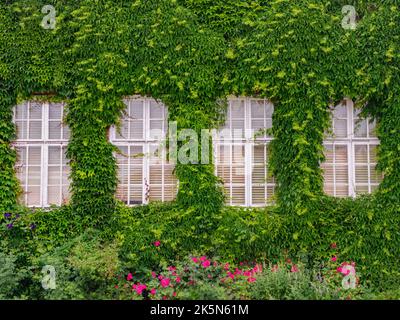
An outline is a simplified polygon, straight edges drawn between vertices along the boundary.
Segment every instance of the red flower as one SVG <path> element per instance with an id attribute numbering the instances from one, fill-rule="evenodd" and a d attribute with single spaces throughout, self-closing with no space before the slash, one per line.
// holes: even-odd
<path id="1" fill-rule="evenodd" d="M 198 263 L 198 259 L 195 257 L 193 257 L 192 260 L 194 263 Z"/>
<path id="2" fill-rule="evenodd" d="M 168 267 L 168 270 L 171 271 L 175 271 L 176 269 L 176 267 L 172 266 Z"/>
<path id="3" fill-rule="evenodd" d="M 133 279 L 133 277 L 131 273 L 129 273 L 126 279 L 128 280 L 126 281 L 129 281 Z"/>
<path id="4" fill-rule="evenodd" d="M 248 282 L 252 283 L 256 281 L 256 278 L 250 277 L 248 278 Z"/>
<path id="5" fill-rule="evenodd" d="M 138 284 L 135 289 L 136 289 L 137 294 L 140 295 L 143 293 L 141 292 L 147 288 L 148 287 L 144 284 Z"/>
<path id="6" fill-rule="evenodd" d="M 291 272 L 298 272 L 299 270 L 297 266 L 295 265 L 294 264 L 291 268 Z"/>
<path id="7" fill-rule="evenodd" d="M 120 287 L 117 285 L 115 285 L 115 289 L 118 289 Z"/>
<path id="8" fill-rule="evenodd" d="M 332 243 L 331 246 L 332 250 L 333 249 L 337 248 L 337 244 L 336 243 Z"/>
<path id="9" fill-rule="evenodd" d="M 150 290 L 150 294 L 155 295 L 156 293 L 156 289 L 154 288 Z"/>
<path id="10" fill-rule="evenodd" d="M 206 256 L 202 256 L 201 258 L 200 256 L 200 261 L 202 261 L 202 262 L 207 260 L 207 257 Z"/>
<path id="11" fill-rule="evenodd" d="M 166 287 L 168 287 L 170 283 L 170 279 L 168 278 L 164 278 L 166 279 L 162 279 L 160 282 L 161 286 L 165 288 Z"/>
<path id="12" fill-rule="evenodd" d="M 208 260 L 206 260 L 202 262 L 202 266 L 205 268 L 209 267 L 210 265 L 210 261 Z"/>
<path id="13" fill-rule="evenodd" d="M 331 259 L 331 261 L 336 262 L 337 261 L 337 257 L 335 256 L 334 255 Z"/>
<path id="14" fill-rule="evenodd" d="M 181 282 L 181 278 L 180 277 L 176 277 L 175 281 L 178 283 L 180 283 Z"/>
<path id="15" fill-rule="evenodd" d="M 153 270 L 151 273 L 152 278 L 156 278 L 156 274 Z"/>
<path id="16" fill-rule="evenodd" d="M 177 292 L 173 292 L 173 295 L 175 298 L 177 294 L 175 293 Z"/>
<path id="17" fill-rule="evenodd" d="M 229 263 L 225 263 L 224 267 L 223 267 L 225 271 L 228 271 L 229 269 Z"/>
<path id="18" fill-rule="evenodd" d="M 161 243 L 158 239 L 157 241 L 154 242 L 154 245 L 155 247 L 159 247 Z"/>

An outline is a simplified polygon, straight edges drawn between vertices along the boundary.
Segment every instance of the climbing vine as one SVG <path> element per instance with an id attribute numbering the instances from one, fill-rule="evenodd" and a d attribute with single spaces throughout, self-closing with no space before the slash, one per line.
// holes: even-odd
<path id="1" fill-rule="evenodd" d="M 11 210 L 16 206 L 20 190 L 13 168 L 16 162 L 16 153 L 12 146 L 16 131 L 12 122 L 12 107 L 18 101 L 29 99 L 36 94 L 52 94 L 48 99 L 61 99 L 68 103 L 65 121 L 72 131 L 68 152 L 72 172 L 71 176 L 72 206 L 74 214 L 86 225 L 104 225 L 116 207 L 114 195 L 117 183 L 114 147 L 108 140 L 107 133 L 111 125 L 118 125 L 123 108 L 122 97 L 134 94 L 150 96 L 168 105 L 170 121 L 176 121 L 179 131 L 189 127 L 200 133 L 201 129 L 218 127 L 223 122 L 224 102 L 229 94 L 269 98 L 275 105 L 269 163 L 277 182 L 277 210 L 288 217 L 285 237 L 294 241 L 293 249 L 301 248 L 307 250 L 318 241 L 314 232 L 324 218 L 323 174 L 319 166 L 324 159 L 322 143 L 330 122 L 329 105 L 335 105 L 346 96 L 353 99 L 366 115 L 374 116 L 378 122 L 377 134 L 381 141 L 378 167 L 384 174 L 384 179 L 377 193 L 368 199 L 369 210 L 383 218 L 375 224 L 379 239 L 399 244 L 399 233 L 388 229 L 396 220 L 400 199 L 400 122 L 399 78 L 400 46 L 400 12 L 398 1 L 383 1 L 243 0 L 216 1 L 206 0 L 137 0 L 127 1 L 93 0 L 72 1 L 64 0 L 20 0 L 1 2 L 0 11 L 0 209 Z M 175 172 L 180 183 L 176 203 L 191 215 L 201 232 L 208 232 L 217 225 L 213 215 L 223 207 L 224 197 L 220 181 L 214 174 L 214 164 L 178 163 Z M 346 5 L 354 5 L 356 28 L 344 28 L 342 8 Z M 56 20 L 43 27 L 45 5 L 54 7 Z M 382 251 L 379 260 L 397 255 Z"/>

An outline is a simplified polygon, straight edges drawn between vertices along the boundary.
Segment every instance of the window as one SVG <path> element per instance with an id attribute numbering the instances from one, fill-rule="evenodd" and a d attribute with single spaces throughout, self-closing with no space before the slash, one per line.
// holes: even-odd
<path id="1" fill-rule="evenodd" d="M 229 205 L 249 206 L 263 206 L 270 202 L 274 194 L 275 185 L 273 177 L 269 175 L 267 167 L 268 157 L 268 143 L 273 139 L 266 134 L 264 129 L 272 128 L 272 120 L 273 106 L 269 101 L 262 99 L 237 98 L 229 100 L 225 126 L 220 130 L 214 138 L 214 148 L 216 168 L 216 173 L 224 182 L 224 186 L 227 196 L 227 201 Z"/>
<path id="2" fill-rule="evenodd" d="M 129 205 L 147 203 L 150 201 L 169 201 L 174 199 L 177 191 L 177 181 L 173 173 L 174 166 L 167 161 L 166 147 L 165 140 L 167 129 L 167 108 L 162 104 L 152 99 L 142 98 L 129 98 L 124 101 L 127 107 L 125 114 L 121 122 L 121 127 L 119 131 L 113 128 L 111 132 L 111 140 L 119 149 L 119 153 L 116 154 L 118 169 L 118 178 L 119 182 L 117 192 L 117 198 Z"/>
<path id="3" fill-rule="evenodd" d="M 60 205 L 67 202 L 70 196 L 69 191 L 69 183 L 68 179 L 70 171 L 65 154 L 69 136 L 69 131 L 67 127 L 63 125 L 63 118 L 64 104 L 58 103 L 26 102 L 15 107 L 14 112 L 14 119 L 17 130 L 17 138 L 15 145 L 18 155 L 18 160 L 16 166 L 16 172 L 24 192 L 21 197 L 21 202 L 28 206 L 46 207 L 52 205 Z"/>
<path id="4" fill-rule="evenodd" d="M 352 101 L 347 99 L 334 108 L 332 119 L 332 125 L 333 131 L 324 142 L 326 161 L 322 165 L 324 172 L 324 189 L 327 194 L 340 197 L 349 196 L 354 196 L 361 193 L 371 193 L 376 189 L 382 180 L 382 175 L 375 170 L 376 164 L 376 152 L 379 141 L 374 132 L 375 126 L 375 122 L 368 119 L 362 119 L 360 116 L 360 110 L 356 109 Z"/>

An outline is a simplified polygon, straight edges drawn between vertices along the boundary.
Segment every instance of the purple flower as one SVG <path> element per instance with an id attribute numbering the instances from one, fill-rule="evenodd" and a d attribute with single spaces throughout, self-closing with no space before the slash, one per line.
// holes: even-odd
<path id="1" fill-rule="evenodd" d="M 20 217 L 20 215 L 18 214 L 16 214 L 15 219 L 21 218 Z"/>
<path id="2" fill-rule="evenodd" d="M 5 226 L 9 229 L 12 229 L 13 228 L 13 224 L 11 223 L 9 224 L 8 224 Z"/>
<path id="3" fill-rule="evenodd" d="M 11 213 L 5 213 L 4 216 L 6 219 L 10 219 L 12 215 Z"/>
<path id="4" fill-rule="evenodd" d="M 36 229 L 36 224 L 32 223 L 31 225 L 30 223 L 30 229 L 32 230 Z"/>

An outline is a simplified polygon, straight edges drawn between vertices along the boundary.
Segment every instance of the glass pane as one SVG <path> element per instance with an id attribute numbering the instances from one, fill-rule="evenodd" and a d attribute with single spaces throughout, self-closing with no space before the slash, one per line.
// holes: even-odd
<path id="1" fill-rule="evenodd" d="M 368 149 L 367 145 L 355 145 L 354 150 L 355 148 L 355 162 L 358 163 L 368 163 Z"/>
<path id="2" fill-rule="evenodd" d="M 347 163 L 348 161 L 347 146 L 345 145 L 336 145 L 335 148 L 335 162 L 338 163 Z"/>
<path id="3" fill-rule="evenodd" d="M 28 107 L 27 103 L 23 103 L 16 106 L 15 111 L 15 119 L 18 120 L 26 120 L 27 118 L 27 113 Z"/>
<path id="4" fill-rule="evenodd" d="M 60 177 L 61 179 L 61 167 L 57 166 L 50 166 L 52 167 L 48 167 L 48 182 L 49 186 L 56 186 L 61 184 Z"/>
<path id="5" fill-rule="evenodd" d="M 144 128 L 143 121 L 144 120 L 134 120 L 130 121 L 130 138 L 133 139 L 143 139 Z"/>
<path id="6" fill-rule="evenodd" d="M 356 165 L 355 168 L 355 175 L 356 183 L 368 183 L 368 166 L 366 165 Z"/>
<path id="7" fill-rule="evenodd" d="M 361 120 L 363 121 L 357 120 L 359 121 L 355 121 L 355 137 L 368 137 L 368 131 L 367 124 L 367 120 Z"/>
<path id="8" fill-rule="evenodd" d="M 41 184 L 41 167 L 34 166 L 30 166 L 29 168 L 28 166 L 28 185 L 35 186 L 40 186 Z"/>
<path id="9" fill-rule="evenodd" d="M 35 119 L 37 120 L 42 119 L 42 104 L 40 103 L 35 102 L 31 102 L 30 104 L 29 113 L 29 119 Z"/>
<path id="10" fill-rule="evenodd" d="M 28 164 L 31 165 L 41 165 L 41 147 L 28 147 Z"/>
<path id="11" fill-rule="evenodd" d="M 264 205 L 266 201 L 265 188 L 266 187 L 260 186 L 262 187 L 257 186 L 253 186 L 252 191 L 252 203 L 256 205 Z"/>
<path id="12" fill-rule="evenodd" d="M 336 183 L 348 183 L 348 170 L 347 166 L 340 165 L 336 165 L 335 169 L 336 179 Z"/>
<path id="13" fill-rule="evenodd" d="M 27 193 L 27 205 L 35 206 L 39 206 L 41 205 L 40 200 L 40 186 L 28 186 Z"/>
<path id="14" fill-rule="evenodd" d="M 30 121 L 29 126 L 29 139 L 42 139 L 42 122 L 40 121 Z"/>
<path id="15" fill-rule="evenodd" d="M 50 121 L 49 124 L 49 139 L 57 139 L 57 140 L 61 139 L 61 136 L 62 126 L 61 122 L 57 121 Z"/>
<path id="16" fill-rule="evenodd" d="M 341 120 L 335 119 L 334 122 L 334 135 L 339 138 L 343 138 L 347 137 L 348 133 L 347 132 L 347 120 Z"/>
<path id="17" fill-rule="evenodd" d="M 54 187 L 48 187 L 48 204 L 53 205 L 57 205 L 61 204 L 61 201 L 60 188 Z"/>
<path id="18" fill-rule="evenodd" d="M 129 114 L 130 118 L 137 119 L 143 119 L 144 115 L 144 101 L 142 100 L 131 100 L 129 104 Z"/>
<path id="19" fill-rule="evenodd" d="M 49 119 L 52 120 L 61 120 L 63 117 L 63 109 L 62 104 L 49 103 Z"/>
<path id="20" fill-rule="evenodd" d="M 27 121 L 16 121 L 17 139 L 27 139 Z"/>
<path id="21" fill-rule="evenodd" d="M 150 104 L 150 118 L 153 119 L 164 119 L 164 108 L 163 104 L 159 103 L 155 101 L 151 101 Z"/>
<path id="22" fill-rule="evenodd" d="M 232 187 L 232 204 L 237 205 L 244 205 L 245 203 L 245 187 L 243 186 L 234 186 L 236 187 Z"/>
<path id="23" fill-rule="evenodd" d="M 339 119 L 347 119 L 347 107 L 346 103 L 345 103 L 337 105 L 334 109 L 334 118 Z"/>
<path id="24" fill-rule="evenodd" d="M 231 117 L 234 119 L 243 119 L 245 118 L 245 114 L 244 101 L 242 100 L 232 100 L 231 103 Z"/>
<path id="25" fill-rule="evenodd" d="M 264 113 L 265 109 L 264 104 L 264 100 L 252 100 L 251 103 L 251 114 L 252 118 L 259 118 L 263 119 L 264 117 Z"/>

